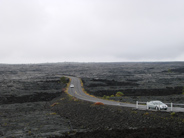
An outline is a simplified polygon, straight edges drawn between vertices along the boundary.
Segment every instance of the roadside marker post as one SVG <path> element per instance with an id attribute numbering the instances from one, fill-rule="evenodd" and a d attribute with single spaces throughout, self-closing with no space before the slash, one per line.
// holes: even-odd
<path id="1" fill-rule="evenodd" d="M 136 107 L 138 110 L 138 101 L 136 101 Z"/>
<path id="2" fill-rule="evenodd" d="M 146 102 L 146 105 L 148 111 L 148 102 Z"/>
<path id="3" fill-rule="evenodd" d="M 171 103 L 171 111 L 173 111 L 173 103 Z"/>

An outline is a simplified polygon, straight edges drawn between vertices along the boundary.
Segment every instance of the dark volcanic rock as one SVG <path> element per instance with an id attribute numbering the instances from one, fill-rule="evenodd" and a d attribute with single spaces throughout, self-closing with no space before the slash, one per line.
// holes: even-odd
<path id="1" fill-rule="evenodd" d="M 62 96 L 62 100 L 60 100 L 58 105 L 52 108 L 53 111 L 58 113 L 61 117 L 66 118 L 70 120 L 71 128 L 74 128 L 71 132 L 66 134 L 62 137 L 72 137 L 70 138 L 79 137 L 87 138 L 89 137 L 93 138 L 94 137 L 133 137 L 142 137 L 140 138 L 155 137 L 184 137 L 184 124 L 183 120 L 184 114 L 182 113 L 175 113 L 175 115 L 171 115 L 171 113 L 164 112 L 146 111 L 141 111 L 129 108 L 119 107 L 114 106 L 100 105 L 95 105 L 92 103 L 78 100 L 70 97 L 63 94 Z M 80 133 L 76 133 L 78 128 L 85 130 L 84 132 Z M 58 138 L 60 137 L 53 136 L 52 138 Z"/>
<path id="2" fill-rule="evenodd" d="M 184 66 L 183 62 L 174 63 L 170 62 L 166 63 L 130 63 L 108 64 L 106 67 L 103 63 L 104 68 L 99 68 L 97 75 L 85 77 L 86 76 L 82 77 L 82 82 L 83 80 L 85 90 L 89 93 L 93 95 L 99 96 L 108 95 L 114 95 L 116 92 L 121 91 L 126 95 L 129 96 L 133 95 L 140 96 L 157 96 L 159 95 L 166 96 L 164 95 L 182 94 L 183 85 L 184 77 L 183 71 L 184 69 L 183 65 Z"/>
<path id="3" fill-rule="evenodd" d="M 178 87 L 172 88 L 168 87 L 165 89 L 123 89 L 109 90 L 111 89 L 102 90 L 92 91 L 91 93 L 91 89 L 85 86 L 85 88 L 88 92 L 89 94 L 98 96 L 103 97 L 104 95 L 111 96 L 109 95 L 114 95 L 119 91 L 123 92 L 125 96 L 163 96 L 177 94 L 182 94 L 183 87 Z"/>
<path id="4" fill-rule="evenodd" d="M 42 93 L 38 93 L 30 95 L 17 96 L 11 95 L 13 96 L 8 96 L 0 97 L 0 104 L 7 104 L 20 103 L 33 102 L 46 101 L 50 101 L 55 98 L 60 96 L 61 92 L 52 93 L 40 92 Z"/>
<path id="5" fill-rule="evenodd" d="M 175 68 L 177 69 L 172 69 L 171 72 L 173 72 L 184 73 L 184 68 Z"/>
<path id="6" fill-rule="evenodd" d="M 1 74 L 0 81 L 0 137 L 5 137 L 10 138 L 12 137 L 17 138 L 24 137 L 28 138 L 39 137 L 58 136 L 62 136 L 62 133 L 69 132 L 71 128 L 68 124 L 68 120 L 62 118 L 57 114 L 50 110 L 51 105 L 50 101 L 55 98 L 60 96 L 62 92 L 62 88 L 63 88 L 67 85 L 60 82 L 60 78 L 63 75 L 53 75 L 55 74 L 48 75 L 47 71 L 43 71 L 44 68 L 40 69 L 36 69 L 39 65 L 32 68 L 27 67 L 27 65 L 0 65 L 0 76 Z M 47 68 L 47 69 L 49 73 L 49 68 Z"/>
<path id="7" fill-rule="evenodd" d="M 74 133 L 72 136 L 72 133 L 61 137 L 53 136 L 55 137 L 48 137 L 51 138 L 175 138 L 175 137 L 179 138 L 183 138 L 184 136 L 184 131 L 183 129 L 179 130 L 174 130 L 170 129 L 166 130 L 164 128 L 164 130 L 160 128 L 148 129 L 150 128 L 145 128 L 143 129 L 125 129 L 121 130 L 117 129 L 113 130 L 97 130 L 90 132 L 79 132 L 74 135 Z"/>
<path id="8" fill-rule="evenodd" d="M 56 79 L 57 80 L 36 81 L 28 81 L 30 82 L 24 81 L 19 81 L 19 80 L 12 82 L 3 83 L 4 86 L 0 88 L 1 89 L 1 93 L 0 102 L 2 104 L 23 103 L 28 102 L 49 101 L 60 96 L 62 88 L 63 88 L 67 85 L 65 84 L 60 83 L 60 80 Z M 9 91 L 12 93 L 7 92 L 5 91 Z M 17 88 L 14 88 L 15 87 Z"/>
<path id="9" fill-rule="evenodd" d="M 130 81 L 123 82 L 125 81 L 121 82 L 120 82 L 113 80 L 98 79 L 92 79 L 90 83 L 89 84 L 85 83 L 85 80 L 82 80 L 87 87 L 92 87 L 105 86 L 109 86 L 107 87 L 114 86 L 136 86 L 140 85 L 134 82 Z"/>
<path id="10" fill-rule="evenodd" d="M 37 137 L 60 137 L 64 135 L 74 137 L 83 137 L 94 136 L 98 137 L 107 136 L 117 137 L 120 135 L 128 137 L 144 137 L 145 135 L 149 137 L 153 136 L 158 137 L 183 137 L 183 132 L 182 128 L 184 128 L 183 121 L 184 115 L 177 113 L 175 117 L 168 113 L 141 111 L 134 110 L 127 108 L 123 108 L 107 106 L 94 106 L 93 104 L 64 96 L 61 91 L 65 84 L 58 83 L 62 76 L 76 76 L 82 78 L 86 90 L 92 94 L 99 95 L 109 95 L 114 94 L 118 91 L 122 91 L 126 96 L 122 100 L 135 103 L 135 100 L 144 101 L 155 99 L 159 99 L 163 101 L 172 101 L 182 103 L 184 96 L 181 95 L 184 79 L 184 75 L 183 70 L 184 66 L 184 62 L 144 63 L 64 63 L 46 64 L 12 65 L 0 64 L 0 137 L 24 137 L 28 138 Z M 51 109 L 51 105 L 56 102 L 59 102 Z M 75 135 L 76 132 L 89 132 L 87 133 L 78 133 Z M 152 96 L 154 95 L 165 95 L 163 96 Z M 59 99 L 54 99 L 60 95 Z M 139 96 L 141 95 L 148 95 L 146 96 Z"/>
<path id="11" fill-rule="evenodd" d="M 62 136 L 62 133 L 70 131 L 70 126 L 68 125 L 68 121 L 60 117 L 59 115 L 52 112 L 49 107 L 50 105 L 49 103 L 41 102 L 34 102 L 32 103 L 24 103 L 18 104 L 20 103 L 10 104 L 0 105 L 0 137 L 15 138 L 25 137 L 28 138 L 40 137 L 57 136 Z"/>

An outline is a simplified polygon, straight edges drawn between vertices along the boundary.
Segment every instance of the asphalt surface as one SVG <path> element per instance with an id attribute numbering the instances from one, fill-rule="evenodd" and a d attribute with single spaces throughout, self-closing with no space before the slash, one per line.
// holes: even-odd
<path id="1" fill-rule="evenodd" d="M 69 83 L 74 85 L 74 87 L 73 88 L 69 87 L 68 92 L 71 95 L 79 99 L 92 102 L 101 102 L 107 105 L 120 106 L 132 108 L 133 108 L 137 109 L 136 104 L 132 104 L 119 102 L 115 101 L 106 100 L 98 98 L 85 94 L 82 89 L 80 79 L 76 77 L 70 77 L 71 79 L 71 83 Z M 173 107 L 172 110 L 174 112 L 184 112 L 184 108 L 177 107 Z M 146 105 L 143 105 L 139 104 L 138 107 L 139 110 L 147 110 L 147 109 Z M 171 110 L 171 109 L 169 106 L 167 110 L 161 110 L 163 111 L 170 112 Z M 153 108 L 153 111 L 157 111 L 155 110 Z M 152 109 L 148 109 L 151 110 L 152 110 Z"/>

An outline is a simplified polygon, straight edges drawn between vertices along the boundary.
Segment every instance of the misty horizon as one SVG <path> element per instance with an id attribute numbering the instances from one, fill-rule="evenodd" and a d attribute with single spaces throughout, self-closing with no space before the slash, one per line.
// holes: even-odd
<path id="1" fill-rule="evenodd" d="M 20 0 L 15 1 L 11 0 L 1 0 L 0 5 L 0 14 L 1 18 L 0 27 L 0 44 L 1 48 L 0 53 L 0 63 L 17 64 L 41 63 L 72 62 L 163 62 L 184 61 L 184 25 L 184 0 L 179 0 L 175 1 L 171 0 L 164 0 L 160 1 L 156 0 L 142 0 L 138 1 L 134 0 L 119 0 L 115 1 L 109 0 L 105 1 L 101 0 L 96 1 L 81 0 L 77 1 L 71 0 L 70 1 L 58 0 L 51 1 L 47 0 L 34 0 L 30 1 Z"/>

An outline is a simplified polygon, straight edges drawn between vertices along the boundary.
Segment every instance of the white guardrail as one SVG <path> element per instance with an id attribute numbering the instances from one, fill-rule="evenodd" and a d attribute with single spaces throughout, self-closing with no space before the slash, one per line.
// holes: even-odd
<path id="1" fill-rule="evenodd" d="M 166 104 L 169 108 L 170 106 L 170 111 L 173 111 L 173 108 L 177 107 L 182 108 L 184 108 L 184 104 L 180 104 L 174 103 L 170 102 L 172 103 L 163 103 Z M 139 104 L 144 105 L 146 105 L 146 109 L 148 109 L 148 104 L 147 103 L 149 102 L 142 102 L 136 101 L 136 108 L 138 109 L 139 108 Z"/>

